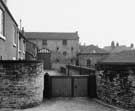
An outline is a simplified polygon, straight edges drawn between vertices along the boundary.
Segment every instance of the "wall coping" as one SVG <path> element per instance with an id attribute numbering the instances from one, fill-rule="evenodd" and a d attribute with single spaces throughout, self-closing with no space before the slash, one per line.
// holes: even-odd
<path id="1" fill-rule="evenodd" d="M 79 68 L 86 70 L 95 71 L 95 68 L 91 68 L 79 66 L 73 65 L 67 65 L 65 66 L 70 68 L 77 69 L 81 69 Z"/>
<path id="2" fill-rule="evenodd" d="M 12 64 L 17 63 L 42 63 L 42 61 L 30 60 L 0 60 L 0 64 L 3 63 L 8 63 Z"/>

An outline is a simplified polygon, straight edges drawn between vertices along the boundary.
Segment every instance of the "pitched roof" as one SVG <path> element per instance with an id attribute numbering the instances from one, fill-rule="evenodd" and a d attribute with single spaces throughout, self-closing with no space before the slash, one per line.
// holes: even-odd
<path id="1" fill-rule="evenodd" d="M 120 64 L 131 63 L 135 63 L 135 50 L 130 50 L 132 51 L 125 51 L 118 53 L 114 53 L 112 54 L 102 61 L 101 62 L 101 63 L 112 64 Z"/>
<path id="2" fill-rule="evenodd" d="M 39 39 L 54 40 L 70 40 L 79 39 L 78 33 L 77 32 L 71 33 L 67 33 L 61 32 L 63 33 L 57 32 L 25 32 L 25 34 L 26 38 L 31 39 Z"/>
<path id="3" fill-rule="evenodd" d="M 111 53 L 118 53 L 123 51 L 127 51 L 132 50 L 135 48 L 128 47 L 124 45 L 120 45 L 122 46 L 117 46 L 113 48 L 111 46 L 107 46 L 103 48 L 105 50 Z"/>
<path id="4" fill-rule="evenodd" d="M 3 1 L 4 0 L 0 0 L 1 3 L 11 18 L 16 25 L 17 26 L 18 26 L 17 22 L 15 20 L 8 8 Z"/>
<path id="5" fill-rule="evenodd" d="M 80 46 L 80 53 L 83 54 L 88 54 L 93 53 L 94 54 L 98 53 L 103 54 L 108 52 L 106 51 L 105 50 L 93 45 L 88 45 L 90 46 Z"/>

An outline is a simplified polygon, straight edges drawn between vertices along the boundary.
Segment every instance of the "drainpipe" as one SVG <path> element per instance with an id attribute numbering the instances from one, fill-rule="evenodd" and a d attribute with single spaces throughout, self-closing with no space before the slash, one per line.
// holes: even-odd
<path id="1" fill-rule="evenodd" d="M 68 65 L 68 77 L 69 75 L 69 63 Z"/>

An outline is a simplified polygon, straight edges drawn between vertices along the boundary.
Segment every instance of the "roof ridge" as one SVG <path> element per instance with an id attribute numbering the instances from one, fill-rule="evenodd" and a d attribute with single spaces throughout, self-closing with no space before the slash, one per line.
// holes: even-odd
<path id="1" fill-rule="evenodd" d="M 24 32 L 27 33 L 77 33 L 75 32 Z"/>

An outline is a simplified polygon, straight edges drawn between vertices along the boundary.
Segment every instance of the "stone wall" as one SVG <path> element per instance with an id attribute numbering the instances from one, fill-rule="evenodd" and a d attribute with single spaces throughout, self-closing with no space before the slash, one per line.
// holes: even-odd
<path id="1" fill-rule="evenodd" d="M 107 70 L 99 70 L 101 71 L 97 71 L 96 76 L 97 74 L 97 95 L 99 99 L 103 100 L 103 101 L 108 103 L 114 105 L 124 108 L 128 109 L 135 110 L 135 76 L 133 72 L 129 70 L 130 71 L 121 71 L 123 70 L 119 71 Z"/>
<path id="2" fill-rule="evenodd" d="M 25 108 L 34 106 L 38 104 L 42 101 L 43 97 L 43 86 L 44 82 L 43 75 L 43 67 L 42 63 L 34 61 L 0 61 L 0 108 Z"/>

